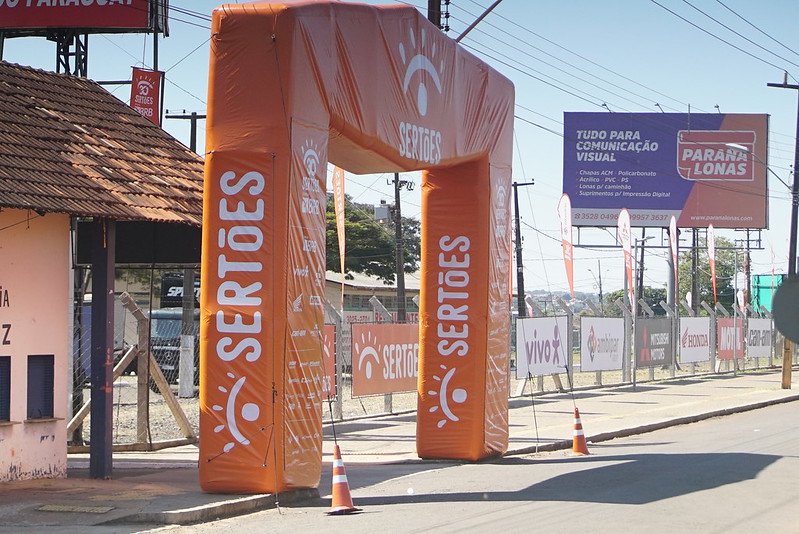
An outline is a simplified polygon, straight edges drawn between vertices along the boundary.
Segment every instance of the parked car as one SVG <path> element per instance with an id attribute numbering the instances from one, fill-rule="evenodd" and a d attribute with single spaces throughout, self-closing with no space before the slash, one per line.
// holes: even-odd
<path id="1" fill-rule="evenodd" d="M 174 384 L 178 382 L 179 373 L 181 336 L 183 308 L 163 308 L 154 310 L 150 314 L 150 347 L 154 358 L 169 383 Z M 194 309 L 194 385 L 199 384 L 199 310 Z"/>

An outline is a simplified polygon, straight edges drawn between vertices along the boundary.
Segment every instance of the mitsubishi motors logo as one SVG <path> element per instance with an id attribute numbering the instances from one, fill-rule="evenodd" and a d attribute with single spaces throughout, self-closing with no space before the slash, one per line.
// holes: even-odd
<path id="1" fill-rule="evenodd" d="M 417 123 L 431 112 L 430 99 L 431 93 L 443 94 L 443 85 L 441 77 L 444 67 L 444 60 L 437 58 L 438 48 L 436 42 L 437 36 L 428 36 L 426 30 L 421 30 L 419 36 L 410 28 L 408 35 L 408 43 L 400 42 L 398 46 L 399 54 L 404 71 L 402 78 L 402 90 L 404 95 L 415 94 L 415 106 L 419 116 L 414 118 L 412 123 L 403 121 L 399 123 L 399 156 L 432 164 L 438 164 L 442 157 L 441 150 L 442 132 L 430 127 L 438 124 L 426 125 Z"/>

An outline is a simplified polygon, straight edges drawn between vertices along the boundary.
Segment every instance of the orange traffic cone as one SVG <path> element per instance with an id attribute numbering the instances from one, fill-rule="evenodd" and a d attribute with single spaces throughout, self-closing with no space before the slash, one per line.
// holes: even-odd
<path id="1" fill-rule="evenodd" d="M 590 454 L 588 450 L 584 434 L 578 409 L 575 406 L 574 413 L 574 425 L 573 448 L 573 452 L 577 454 L 584 455 Z"/>
<path id="2" fill-rule="evenodd" d="M 332 485 L 332 502 L 331 509 L 326 513 L 329 515 L 339 515 L 355 513 L 362 509 L 354 507 L 351 497 L 345 470 L 341 455 L 339 446 L 335 443 L 334 448 L 333 470 Z"/>

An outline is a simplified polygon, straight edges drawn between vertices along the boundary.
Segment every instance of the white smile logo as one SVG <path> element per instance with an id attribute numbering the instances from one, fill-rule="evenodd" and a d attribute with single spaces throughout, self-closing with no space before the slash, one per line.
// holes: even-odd
<path id="1" fill-rule="evenodd" d="M 377 340 L 372 338 L 371 332 L 365 335 L 362 333 L 360 343 L 355 343 L 355 349 L 358 356 L 358 363 L 357 368 L 363 371 L 367 379 L 371 379 L 374 373 L 375 374 L 380 361 L 378 350 L 376 349 Z"/>
<path id="2" fill-rule="evenodd" d="M 236 400 L 247 378 L 243 376 L 235 382 L 230 391 L 223 386 L 218 386 L 219 391 L 227 395 L 227 401 L 224 407 L 220 405 L 213 405 L 212 409 L 219 412 L 224 411 L 227 425 L 223 424 L 219 425 L 214 428 L 214 433 L 219 433 L 227 427 L 231 435 L 235 441 L 228 442 L 223 448 L 223 452 L 228 452 L 238 443 L 245 445 L 250 445 L 249 439 L 241 433 L 238 427 L 237 419 Z M 245 403 L 240 410 L 240 414 L 243 419 L 250 422 L 257 420 L 260 415 L 260 410 L 259 406 L 253 403 Z M 235 379 L 235 375 L 231 373 L 227 373 L 228 378 Z"/>
<path id="3" fill-rule="evenodd" d="M 417 108 L 421 116 L 426 116 L 428 101 L 428 88 L 425 82 L 427 78 L 433 83 L 440 94 L 443 90 L 439 72 L 443 71 L 444 65 L 443 60 L 439 61 L 438 70 L 430 58 L 423 54 L 417 53 L 411 57 L 406 52 L 404 44 L 399 43 L 399 52 L 403 63 L 406 67 L 403 82 L 403 93 L 407 94 L 414 74 L 418 72 L 422 73 L 418 78 L 418 85 L 416 90 L 417 100 Z M 413 48 L 417 48 L 416 35 L 412 29 L 409 31 L 410 43 Z M 423 48 L 425 44 L 426 32 L 422 30 L 418 48 Z M 436 52 L 436 43 L 432 42 L 430 56 L 435 58 Z"/>
<path id="4" fill-rule="evenodd" d="M 452 402 L 460 404 L 464 403 L 467 399 L 468 394 L 465 389 L 459 388 L 452 390 L 451 395 L 449 392 L 449 385 L 456 371 L 454 367 L 448 370 L 445 365 L 440 365 L 441 369 L 446 371 L 443 378 L 437 375 L 433 375 L 434 380 L 440 382 L 439 391 L 429 390 L 428 394 L 439 397 L 439 404 L 428 409 L 430 413 L 434 413 L 440 409 L 444 417 L 437 422 L 438 429 L 442 427 L 449 421 L 457 422 L 459 419 L 450 408 L 450 397 Z"/>

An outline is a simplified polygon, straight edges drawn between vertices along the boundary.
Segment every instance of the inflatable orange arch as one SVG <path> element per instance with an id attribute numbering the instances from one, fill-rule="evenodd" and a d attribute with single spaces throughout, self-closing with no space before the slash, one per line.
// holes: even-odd
<path id="1" fill-rule="evenodd" d="M 422 170 L 422 239 L 417 449 L 419 457 L 475 460 L 505 452 L 508 440 L 507 422 L 510 272 L 510 200 L 514 91 L 511 82 L 468 53 L 411 7 L 304 1 L 291 3 L 224 5 L 213 12 L 205 175 L 201 305 L 200 484 L 208 492 L 262 493 L 317 487 L 321 476 L 322 440 L 321 356 L 324 315 L 326 170 L 328 161 L 357 174 Z"/>

